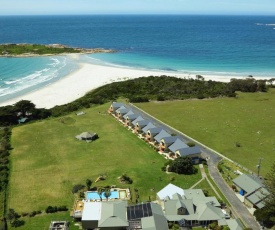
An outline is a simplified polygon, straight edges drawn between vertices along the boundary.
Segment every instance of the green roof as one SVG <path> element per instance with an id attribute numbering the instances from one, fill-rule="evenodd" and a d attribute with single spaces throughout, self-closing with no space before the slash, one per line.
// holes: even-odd
<path id="1" fill-rule="evenodd" d="M 198 218 L 197 220 L 201 221 L 218 220 L 223 218 L 224 216 L 224 215 L 221 210 L 221 209 L 214 206 L 208 203 L 206 204 L 200 203 L 202 204 L 198 204 L 196 211 L 197 216 L 198 214 Z"/>
<path id="2" fill-rule="evenodd" d="M 161 208 L 158 204 L 152 203 L 151 204 L 152 216 L 148 217 L 145 217 L 141 219 L 142 227 L 143 230 L 168 230 L 168 227 L 167 220 L 165 217 Z"/>
<path id="3" fill-rule="evenodd" d="M 248 194 L 249 194 L 264 186 L 260 182 L 256 181 L 256 179 L 251 177 L 251 176 L 244 174 L 241 175 L 233 180 L 233 183 L 237 186 L 242 189 Z"/>
<path id="4" fill-rule="evenodd" d="M 98 227 L 124 227 L 128 226 L 127 215 L 127 201 L 109 201 L 107 202 L 102 202 L 101 217 L 98 223 Z"/>

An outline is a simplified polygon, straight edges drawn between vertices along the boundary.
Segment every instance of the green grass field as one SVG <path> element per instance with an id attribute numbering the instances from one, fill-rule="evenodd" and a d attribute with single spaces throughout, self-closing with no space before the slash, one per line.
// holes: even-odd
<path id="1" fill-rule="evenodd" d="M 262 162 L 261 175 L 265 175 L 270 169 L 272 164 L 275 160 L 275 141 L 274 137 L 275 117 L 275 89 L 270 89 L 269 93 L 238 93 L 237 98 L 220 98 L 205 100 L 195 100 L 175 101 L 140 103 L 136 105 L 150 114 L 201 142 L 255 172 L 257 172 L 256 166 L 261 156 L 265 159 Z M 236 147 L 236 143 L 240 143 L 241 147 Z"/>
<path id="2" fill-rule="evenodd" d="M 93 182 L 92 186 L 118 185 L 116 187 L 130 187 L 132 191 L 136 187 L 139 191 L 140 201 L 147 201 L 150 195 L 151 200 L 155 199 L 156 192 L 171 182 L 171 178 L 174 177 L 173 184 L 186 188 L 192 187 L 201 177 L 200 173 L 190 176 L 170 174 L 161 171 L 165 159 L 115 120 L 112 116 L 103 114 L 110 105 L 107 104 L 85 110 L 86 114 L 82 116 L 72 114 L 62 118 L 49 119 L 16 127 L 12 130 L 12 137 L 11 142 L 13 149 L 11 153 L 11 170 L 9 187 L 8 208 L 12 208 L 19 213 L 45 209 L 49 205 L 56 206 L 65 205 L 70 208 L 73 204 L 75 198 L 71 192 L 73 185 L 80 183 L 85 184 L 86 179 L 90 177 L 94 182 L 100 173 L 107 175 L 107 180 L 96 183 Z M 50 224 L 50 219 L 55 219 L 55 215 L 51 214 L 51 218 L 47 215 L 30 218 L 26 218 L 26 225 L 17 229 L 42 229 Z M 99 139 L 91 143 L 76 140 L 75 135 L 85 131 L 93 131 L 98 133 Z M 125 173 L 133 179 L 133 185 L 119 184 L 118 177 Z M 66 214 L 67 220 L 70 215 Z M 154 187 L 154 191 L 149 190 Z"/>

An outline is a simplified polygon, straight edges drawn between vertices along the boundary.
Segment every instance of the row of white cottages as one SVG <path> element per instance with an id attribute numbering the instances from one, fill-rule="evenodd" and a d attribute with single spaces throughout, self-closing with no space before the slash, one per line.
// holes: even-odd
<path id="1" fill-rule="evenodd" d="M 194 164 L 199 164 L 201 157 L 201 149 L 197 146 L 190 147 L 178 136 L 174 136 L 170 134 L 162 127 L 156 126 L 151 120 L 145 119 L 139 114 L 134 112 L 123 103 L 113 102 L 109 108 L 108 112 L 118 119 L 123 124 L 133 130 L 134 133 L 138 134 L 141 138 L 155 146 L 158 151 L 162 154 L 168 159 L 174 160 L 178 157 L 190 157 Z"/>

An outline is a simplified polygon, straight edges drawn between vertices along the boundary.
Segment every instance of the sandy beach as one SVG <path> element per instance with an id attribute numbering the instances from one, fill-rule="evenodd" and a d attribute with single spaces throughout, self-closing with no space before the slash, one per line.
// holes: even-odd
<path id="1" fill-rule="evenodd" d="M 50 108 L 56 105 L 60 105 L 68 103 L 74 101 L 74 100 L 83 96 L 88 92 L 100 86 L 114 82 L 146 76 L 157 76 L 166 75 L 178 77 L 183 78 L 195 78 L 195 74 L 179 74 L 175 72 L 155 71 L 137 69 L 123 68 L 116 67 L 91 64 L 85 63 L 81 63 L 79 69 L 67 76 L 40 89 L 31 92 L 19 97 L 0 103 L 0 106 L 10 105 L 15 103 L 20 100 L 30 100 L 35 104 L 37 108 Z M 225 82 L 229 82 L 232 77 L 228 76 L 208 76 L 204 75 L 205 80 L 213 80 Z"/>

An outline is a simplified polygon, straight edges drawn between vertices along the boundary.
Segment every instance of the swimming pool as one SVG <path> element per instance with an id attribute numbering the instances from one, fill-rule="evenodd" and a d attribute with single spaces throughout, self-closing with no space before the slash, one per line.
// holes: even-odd
<path id="1" fill-rule="evenodd" d="M 91 192 L 87 192 L 86 195 L 86 199 L 91 200 L 100 200 L 100 197 L 97 192 L 93 192 L 93 191 Z M 114 199 L 118 199 L 119 198 L 119 194 L 118 191 L 111 191 L 111 196 L 107 198 L 109 199 L 112 198 Z M 103 191 L 102 198 L 102 199 L 106 199 L 105 194 L 104 196 L 104 192 Z"/>

